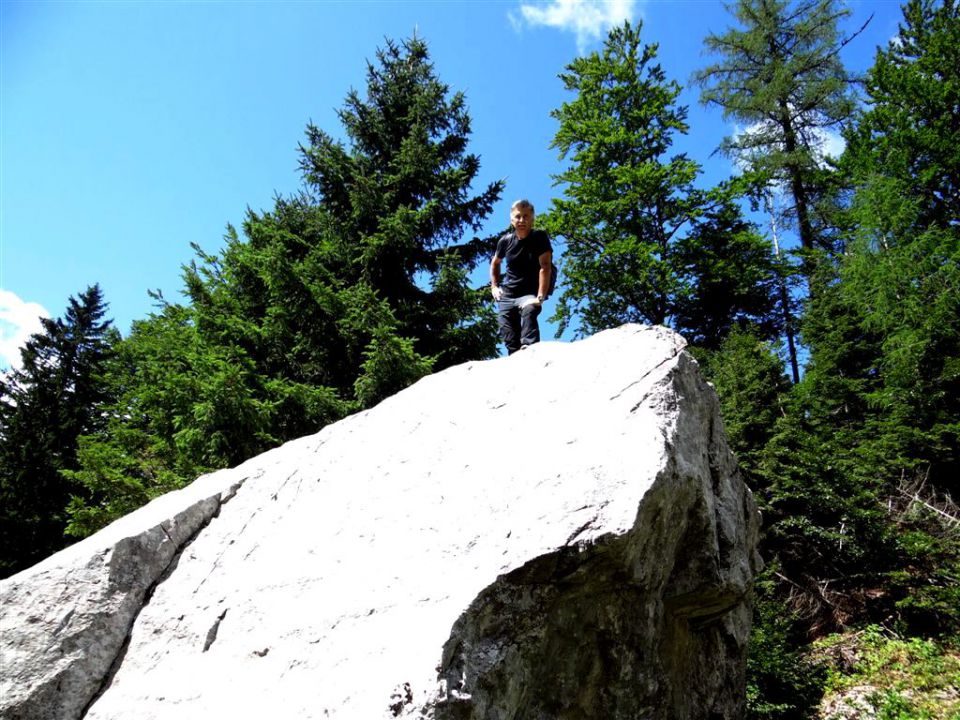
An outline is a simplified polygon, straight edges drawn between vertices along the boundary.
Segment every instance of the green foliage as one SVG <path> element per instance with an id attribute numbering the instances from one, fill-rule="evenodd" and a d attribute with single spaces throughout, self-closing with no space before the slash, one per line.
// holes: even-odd
<path id="1" fill-rule="evenodd" d="M 946 136 L 937 140 L 918 130 L 924 119 L 941 116 L 941 87 L 955 87 L 956 11 L 950 2 L 937 9 L 923 3 L 907 5 L 901 40 L 878 54 L 878 62 L 867 78 L 871 104 L 858 117 L 840 167 L 852 190 L 842 225 L 846 254 L 820 266 L 810 280 L 813 288 L 801 331 L 810 355 L 803 380 L 794 389 L 764 448 L 747 456 L 765 514 L 764 555 L 778 561 L 792 605 L 807 615 L 814 634 L 859 620 L 890 621 L 905 631 L 952 632 L 958 627 L 956 508 L 945 497 L 957 491 L 957 422 L 960 415 L 960 388 L 956 375 L 960 350 L 960 259 L 953 199 L 930 187 L 911 188 L 914 178 L 957 177 L 957 128 L 939 127 Z M 917 155 L 918 135 L 932 146 Z M 934 66 L 942 77 L 929 79 Z"/>
<path id="2" fill-rule="evenodd" d="M 858 221 L 865 223 L 864 232 L 880 245 L 891 235 L 898 237 L 930 228 L 955 228 L 960 209 L 960 151 L 956 143 L 960 131 L 955 120 L 960 89 L 960 10 L 954 0 L 911 0 L 903 6 L 904 18 L 897 36 L 886 49 L 878 49 L 875 63 L 866 77 L 867 105 L 846 137 L 849 149 L 844 160 L 845 169 L 853 174 L 857 195 Z"/>
<path id="3" fill-rule="evenodd" d="M 106 305 L 99 286 L 94 285 L 75 298 L 71 297 L 63 319 L 43 319 L 43 331 L 32 336 L 21 351 L 22 366 L 0 382 L 0 549 L 0 575 L 5 576 L 23 569 L 64 546 L 65 508 L 73 492 L 78 490 L 61 471 L 76 468 L 78 437 L 96 430 L 102 425 L 102 408 L 109 398 L 103 376 L 118 338 L 109 320 L 104 320 Z"/>
<path id="4" fill-rule="evenodd" d="M 232 418 L 230 410 L 242 404 L 243 390 L 236 382 L 239 371 L 223 358 L 219 359 L 199 340 L 187 308 L 167 304 L 159 315 L 134 323 L 131 334 L 119 344 L 108 375 L 115 403 L 105 408 L 107 423 L 100 431 L 81 439 L 78 469 L 65 474 L 75 483 L 87 490 L 70 501 L 68 533 L 79 537 L 88 534 L 159 494 L 180 487 L 201 472 L 224 465 L 237 457 L 231 444 L 243 434 L 243 414 Z M 252 412 L 245 413 L 248 423 Z"/>
<path id="5" fill-rule="evenodd" d="M 365 359 L 362 365 L 362 373 L 355 382 L 356 396 L 360 404 L 368 408 L 411 384 L 421 377 L 430 373 L 432 366 L 432 359 L 418 357 L 413 349 L 413 340 L 398 337 L 386 330 L 377 330 L 365 352 Z"/>
<path id="6" fill-rule="evenodd" d="M 816 199 L 827 191 L 828 180 L 818 166 L 822 156 L 819 146 L 821 132 L 839 127 L 855 111 L 855 101 L 851 91 L 851 77 L 840 60 L 839 51 L 851 38 L 841 39 L 837 25 L 850 13 L 836 0 L 739 0 L 730 8 L 741 27 L 706 37 L 706 47 L 720 59 L 695 75 L 702 88 L 702 102 L 721 106 L 725 116 L 747 126 L 747 130 L 725 140 L 722 148 L 745 167 L 761 187 L 773 182 L 786 187 L 794 202 L 788 213 L 795 221 L 803 250 L 828 247 L 823 226 L 816 226 Z"/>
<path id="7" fill-rule="evenodd" d="M 469 286 L 468 274 L 489 252 L 489 243 L 463 234 L 479 228 L 503 188 L 495 182 L 473 196 L 470 189 L 480 169 L 477 157 L 466 152 L 470 126 L 464 98 L 436 79 L 425 43 L 415 38 L 398 45 L 388 41 L 367 70 L 366 96 L 351 90 L 340 114 L 348 144 L 311 125 L 300 152 L 305 188 L 293 198 L 277 198 L 272 211 L 248 213 L 241 235 L 230 227 L 221 252 L 212 255 L 194 246 L 198 258 L 184 269 L 188 305 L 161 304 L 159 313 L 135 325 L 111 374 L 118 402 L 110 410 L 108 428 L 84 440 L 80 468 L 69 476 L 88 490 L 70 505 L 70 533 L 83 536 L 160 493 L 183 485 L 202 472 L 238 463 L 281 442 L 309 434 L 355 410 L 372 405 L 433 370 L 496 354 L 496 323 L 483 292 Z"/>
<path id="8" fill-rule="evenodd" d="M 469 190 L 479 170 L 479 160 L 465 151 L 470 127 L 463 94 L 452 94 L 435 76 L 425 43 L 414 38 L 400 45 L 390 43 L 377 53 L 378 64 L 368 66 L 366 98 L 352 90 L 340 114 L 349 143 L 348 147 L 312 125 L 307 128 L 308 145 L 301 147 L 301 165 L 306 185 L 303 194 L 290 200 L 278 200 L 272 213 L 250 214 L 244 228 L 248 243 L 232 233 L 221 256 L 200 255 L 202 263 L 187 270 L 188 287 L 202 336 L 243 348 L 259 374 L 327 387 L 349 400 L 372 341 L 382 346 L 387 332 L 411 341 L 412 353 L 393 353 L 393 362 L 411 362 L 410 370 L 390 369 L 391 377 L 417 377 L 426 358 L 433 358 L 434 368 L 496 354 L 496 327 L 484 297 L 466 283 L 467 274 L 490 249 L 478 239 L 461 242 L 464 229 L 478 229 L 502 190 L 499 182 L 472 197 Z"/>
<path id="9" fill-rule="evenodd" d="M 627 23 L 611 31 L 602 52 L 575 59 L 560 77 L 576 97 L 551 113 L 561 123 L 552 144 L 571 165 L 554 179 L 564 186 L 564 198 L 556 199 L 544 223 L 553 235 L 565 238 L 563 286 L 556 317 L 562 331 L 578 317 L 580 335 L 628 322 L 673 323 L 703 343 L 716 348 L 720 335 L 741 320 L 765 323 L 771 307 L 773 264 L 769 252 L 752 227 L 741 218 L 726 187 L 707 194 L 693 186 L 701 168 L 682 153 L 666 158 L 675 134 L 687 132 L 686 109 L 675 104 L 681 88 L 655 64 L 656 45 L 641 46 L 640 30 Z"/>
<path id="10" fill-rule="evenodd" d="M 751 720 L 789 720 L 815 717 L 815 710 L 822 694 L 826 675 L 826 666 L 813 659 L 803 650 L 805 621 L 794 614 L 777 596 L 777 587 L 774 581 L 776 568 L 768 566 L 755 583 L 754 615 L 747 661 L 747 717 Z"/>
<path id="11" fill-rule="evenodd" d="M 734 329 L 751 328 L 753 333 L 766 340 L 778 337 L 782 323 L 773 311 L 777 289 L 778 270 L 768 242 L 758 232 L 754 225 L 744 220 L 728 197 L 721 202 L 703 210 L 702 215 L 692 221 L 690 232 L 680 237 L 676 245 L 676 256 L 681 284 L 673 303 L 672 324 L 694 346 L 716 350 Z"/>
<path id="12" fill-rule="evenodd" d="M 952 119 L 960 96 L 960 18 L 956 3 L 908 2 L 898 39 L 879 53 L 866 81 L 870 104 L 848 136 L 849 147 L 842 164 L 856 190 L 850 210 L 857 231 L 851 242 L 854 252 L 841 267 L 842 293 L 859 308 L 861 326 L 876 338 L 873 365 L 876 380 L 864 398 L 873 412 L 868 419 L 874 438 L 864 446 L 870 457 L 886 456 L 886 474 L 924 472 L 933 487 L 955 495 L 960 488 L 960 284 L 960 169 L 960 129 Z"/>
<path id="13" fill-rule="evenodd" d="M 825 686 L 828 699 L 856 688 L 866 688 L 864 702 L 876 712 L 876 717 L 888 720 L 952 720 L 960 711 L 960 699 L 956 691 L 960 684 L 960 655 L 955 647 L 926 638 L 916 637 L 902 638 L 891 634 L 880 626 L 872 625 L 857 632 L 828 636 L 814 645 L 814 652 L 829 670 Z"/>
<path id="14" fill-rule="evenodd" d="M 564 183 L 566 199 L 556 199 L 545 223 L 552 234 L 566 237 L 564 285 L 557 314 L 562 329 L 568 325 L 576 309 L 582 318 L 581 332 L 589 333 L 625 322 L 664 323 L 670 311 L 669 300 L 680 283 L 670 258 L 673 237 L 697 211 L 703 199 L 692 188 L 700 168 L 682 154 L 661 162 L 661 156 L 669 150 L 673 133 L 686 131 L 686 109 L 674 106 L 681 87 L 667 80 L 661 68 L 653 63 L 657 46 L 641 46 L 640 29 L 626 25 L 612 30 L 602 52 L 575 59 L 560 76 L 566 89 L 578 95 L 551 114 L 561 123 L 552 145 L 572 161 L 568 170 L 554 178 L 558 184 Z"/>
<path id="15" fill-rule="evenodd" d="M 896 557 L 900 566 L 887 574 L 889 593 L 894 600 L 893 616 L 898 620 L 893 626 L 903 633 L 918 632 L 933 634 L 960 634 L 960 516 L 955 505 L 944 501 L 928 491 L 924 495 L 915 487 L 909 492 L 901 492 L 899 501 L 890 505 L 895 512 Z"/>
<path id="16" fill-rule="evenodd" d="M 786 604 L 797 623 L 811 636 L 871 620 L 889 623 L 904 633 L 952 634 L 960 628 L 960 549 L 956 506 L 947 501 L 947 493 L 956 493 L 958 396 L 957 381 L 960 289 L 956 218 L 959 137 L 950 112 L 957 100 L 957 19 L 954 4 L 909 3 L 899 40 L 882 52 L 866 80 L 870 103 L 851 127 L 839 177 L 852 189 L 845 216 L 833 218 L 848 253 L 818 266 L 803 322 L 803 336 L 810 353 L 804 378 L 781 403 L 782 415 L 763 433 L 742 444 L 748 426 L 740 424 L 739 396 L 748 409 L 765 404 L 751 400 L 748 368 L 762 368 L 760 360 L 741 357 L 725 371 L 726 357 L 710 358 L 706 367 L 715 375 L 731 437 L 765 514 L 761 553 L 776 570 L 771 596 Z M 827 688 L 868 683 L 876 688 L 867 701 L 879 718 L 950 717 L 923 696 L 924 688 L 947 671 L 936 665 L 928 672 L 916 640 L 898 655 L 876 651 L 869 670 L 837 671 Z M 751 712 L 800 717 L 797 689 L 776 688 L 762 678 L 782 672 L 756 666 L 759 657 L 770 667 L 800 651 L 806 639 L 770 633 L 761 598 L 751 663 Z M 899 665 L 917 669 L 893 683 L 875 679 Z"/>
<path id="17" fill-rule="evenodd" d="M 807 621 L 814 636 L 865 617 L 882 618 L 888 616 L 895 601 L 889 590 L 889 574 L 903 567 L 903 557 L 898 553 L 896 527 L 887 506 L 888 491 L 876 478 L 860 472 L 856 460 L 851 457 L 850 435 L 815 421 L 809 409 L 802 404 L 801 386 L 785 406 L 786 414 L 778 420 L 766 447 L 759 453 L 757 490 L 764 515 L 762 550 L 764 557 L 775 561 L 781 569 L 781 592 Z"/>
<path id="18" fill-rule="evenodd" d="M 784 373 L 783 363 L 769 343 L 751 331 L 735 329 L 724 340 L 719 350 L 711 353 L 699 352 L 704 374 L 716 387 L 720 401 L 722 415 L 730 447 L 737 454 L 740 466 L 749 485 L 757 490 L 764 488 L 764 480 L 759 471 L 763 452 L 774 432 L 779 418 L 783 416 L 785 403 L 790 391 L 790 384 Z"/>
<path id="19" fill-rule="evenodd" d="M 331 251 L 339 281 L 348 286 L 362 282 L 390 306 L 399 336 L 411 338 L 420 357 L 436 357 L 436 370 L 469 359 L 494 356 L 496 349 L 496 329 L 483 296 L 467 286 L 465 278 L 480 260 L 489 258 L 489 243 L 462 238 L 466 229 L 478 231 L 502 192 L 502 182 L 492 183 L 473 197 L 470 189 L 479 171 L 479 158 L 466 152 L 470 122 L 463 93 L 449 94 L 449 88 L 436 78 L 425 42 L 415 38 L 398 45 L 390 42 L 377 53 L 378 66 L 368 66 L 367 98 L 352 90 L 340 115 L 352 147 L 347 148 L 316 127 L 308 127 L 309 146 L 302 148 L 301 164 L 306 182 L 317 198 L 330 231 Z M 453 348 L 446 342 L 456 337 L 463 343 Z M 358 350 L 363 351 L 371 336 L 368 332 Z"/>
<path id="20" fill-rule="evenodd" d="M 144 504 L 155 497 L 182 486 L 185 482 L 155 457 L 150 457 L 147 447 L 139 453 L 129 452 L 125 446 L 138 440 L 144 444 L 147 438 L 142 435 L 130 441 L 105 442 L 92 436 L 81 437 L 78 451 L 78 464 L 82 470 L 64 473 L 77 484 L 86 488 L 87 492 L 84 496 L 74 495 L 66 508 L 69 519 L 66 529 L 66 534 L 77 537 L 85 537 Z M 132 432 L 125 428 L 120 428 L 121 432 Z"/>

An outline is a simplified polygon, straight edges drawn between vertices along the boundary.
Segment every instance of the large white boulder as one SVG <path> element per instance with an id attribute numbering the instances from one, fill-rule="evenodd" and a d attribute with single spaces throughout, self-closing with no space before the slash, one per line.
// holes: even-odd
<path id="1" fill-rule="evenodd" d="M 157 500 L 86 540 L 0 583 L 0 717 L 25 719 L 392 718 L 737 718 L 743 709 L 745 652 L 750 620 L 749 593 L 756 564 L 757 513 L 728 450 L 715 396 L 676 334 L 662 328 L 632 325 L 573 343 L 542 343 L 510 357 L 461 365 L 433 375 L 375 407 Z"/>

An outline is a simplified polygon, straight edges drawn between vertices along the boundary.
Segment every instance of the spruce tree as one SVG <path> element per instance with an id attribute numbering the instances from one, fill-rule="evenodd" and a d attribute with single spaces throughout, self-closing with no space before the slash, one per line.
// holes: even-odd
<path id="1" fill-rule="evenodd" d="M 311 124 L 307 131 L 308 144 L 302 147 L 301 166 L 308 189 L 324 211 L 337 255 L 346 260 L 340 281 L 350 285 L 362 284 L 386 305 L 396 324 L 393 332 L 412 341 L 413 350 L 422 357 L 436 357 L 435 368 L 495 354 L 496 328 L 486 308 L 486 295 L 467 286 L 467 274 L 489 255 L 489 245 L 470 236 L 479 230 L 502 192 L 503 182 L 491 183 L 474 196 L 471 189 L 479 171 L 479 157 L 466 151 L 471 129 L 464 93 L 452 93 L 436 76 L 425 41 L 415 37 L 400 44 L 389 42 L 377 52 L 377 63 L 368 65 L 366 96 L 351 90 L 339 115 L 349 142 L 345 145 Z"/>
<path id="2" fill-rule="evenodd" d="M 0 533 L 0 574 L 7 575 L 25 568 L 65 546 L 66 508 L 72 494 L 81 490 L 62 475 L 62 471 L 75 468 L 78 437 L 99 429 L 102 423 L 102 409 L 108 399 L 104 374 L 118 336 L 105 316 L 107 307 L 99 286 L 94 285 L 70 300 L 63 318 L 42 320 L 43 331 L 32 336 L 21 351 L 22 367 L 14 370 L 0 382 Z"/>
<path id="3" fill-rule="evenodd" d="M 69 535 L 85 536 L 161 494 L 182 486 L 207 471 L 235 464 L 278 443 L 285 433 L 304 434 L 318 425 L 335 420 L 344 414 L 343 404 L 327 389 L 300 386 L 256 375 L 249 357 L 238 348 L 204 341 L 197 328 L 195 311 L 189 307 L 162 302 L 158 312 L 133 324 L 130 335 L 119 343 L 107 377 L 114 401 L 103 408 L 105 424 L 100 431 L 80 438 L 77 470 L 63 473 L 86 492 L 78 493 L 69 504 Z"/>
<path id="4" fill-rule="evenodd" d="M 734 330 L 749 330 L 752 334 L 767 340 L 775 339 L 781 331 L 781 322 L 773 310 L 777 288 L 777 266 L 768 244 L 754 225 L 743 218 L 739 207 L 726 198 L 702 210 L 701 215 L 691 222 L 689 231 L 681 236 L 676 243 L 676 260 L 680 269 L 681 287 L 673 301 L 672 324 L 690 343 L 708 350 L 718 350 Z"/>
<path id="5" fill-rule="evenodd" d="M 774 433 L 778 419 L 783 415 L 791 387 L 784 373 L 783 363 L 768 340 L 749 327 L 744 329 L 736 328 L 726 336 L 719 348 L 710 352 L 697 352 L 704 373 L 715 386 L 721 403 L 721 413 L 730 445 L 738 457 L 739 463 L 751 488 L 761 493 L 760 501 L 762 505 L 766 481 L 760 470 L 764 449 Z"/>
<path id="6" fill-rule="evenodd" d="M 354 401 L 357 379 L 386 368 L 388 363 L 370 360 L 390 348 L 390 363 L 408 363 L 407 370 L 391 368 L 386 378 L 368 377 L 360 386 L 381 388 L 375 393 L 363 392 L 366 401 L 398 390 L 430 368 L 439 369 L 465 360 L 493 356 L 496 348 L 496 327 L 483 292 L 467 283 L 468 274 L 489 251 L 488 244 L 473 237 L 499 197 L 503 184 L 494 182 L 474 196 L 470 189 L 479 171 L 479 159 L 466 151 L 471 127 L 463 93 L 453 93 L 436 77 L 425 42 L 416 38 L 378 50 L 376 63 L 368 65 L 366 95 L 351 90 L 339 114 L 347 141 L 338 141 L 328 132 L 309 124 L 300 157 L 305 189 L 297 197 L 278 200 L 272 212 L 250 213 L 243 227 L 245 240 L 232 233 L 220 256 L 204 255 L 187 272 L 188 290 L 198 314 L 198 329 L 205 338 L 241 346 L 252 359 L 258 374 L 334 389 L 344 401 Z"/>
<path id="7" fill-rule="evenodd" d="M 183 270 L 188 304 L 161 303 L 160 313 L 138 324 L 123 345 L 117 376 L 119 398 L 105 432 L 85 439 L 75 480 L 90 490 L 91 499 L 73 503 L 71 531 L 83 535 L 159 493 L 192 479 L 201 471 L 235 464 L 284 441 L 309 434 L 359 408 L 369 407 L 435 369 L 496 354 L 496 325 L 484 288 L 471 288 L 467 277 L 478 261 L 489 257 L 489 242 L 473 237 L 501 193 L 501 183 L 493 183 L 474 195 L 470 189 L 479 171 L 479 159 L 467 150 L 471 125 L 463 93 L 452 93 L 436 76 L 425 42 L 415 37 L 400 44 L 388 42 L 367 69 L 366 94 L 351 90 L 340 113 L 345 141 L 310 124 L 300 153 L 304 189 L 290 198 L 277 198 L 270 211 L 249 211 L 240 231 L 229 226 L 221 251 L 211 254 L 194 245 L 196 259 Z"/>
<path id="8" fill-rule="evenodd" d="M 960 22 L 956 3 L 915 0 L 904 6 L 904 21 L 896 41 L 879 52 L 867 78 L 868 104 L 847 136 L 848 146 L 841 164 L 852 186 L 849 251 L 839 264 L 831 291 L 843 309 L 813 303 L 805 332 L 812 346 L 814 361 L 856 385 L 852 390 L 854 410 L 842 416 L 862 426 L 860 448 L 873 470 L 891 480 L 902 474 L 924 473 L 931 485 L 954 495 L 960 488 L 960 424 L 960 226 L 960 131 L 955 118 L 960 98 Z M 840 345 L 832 335 L 838 316 L 861 338 L 855 345 Z"/>
<path id="9" fill-rule="evenodd" d="M 903 5 L 904 18 L 895 40 L 885 48 L 878 48 L 875 62 L 865 78 L 866 106 L 846 135 L 847 147 L 842 166 L 856 190 L 855 206 L 858 212 L 852 227 L 868 222 L 866 230 L 881 246 L 884 236 L 908 236 L 931 228 L 954 229 L 960 214 L 960 167 L 957 118 L 960 89 L 960 11 L 955 0 L 911 0 Z"/>

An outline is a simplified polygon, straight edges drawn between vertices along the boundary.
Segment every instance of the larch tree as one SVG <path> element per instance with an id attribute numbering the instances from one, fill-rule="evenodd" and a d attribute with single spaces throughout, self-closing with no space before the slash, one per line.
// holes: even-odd
<path id="1" fill-rule="evenodd" d="M 696 73 L 695 78 L 702 88 L 701 102 L 721 107 L 724 116 L 746 126 L 742 132 L 726 139 L 721 148 L 751 172 L 762 188 L 774 182 L 784 188 L 793 201 L 788 213 L 795 223 L 801 247 L 808 255 L 817 248 L 830 250 L 825 234 L 816 222 L 815 206 L 822 189 L 819 168 L 824 133 L 838 132 L 857 107 L 853 87 L 854 77 L 846 70 L 838 53 L 855 35 L 843 38 L 837 25 L 850 14 L 838 0 L 739 0 L 728 7 L 740 26 L 705 38 L 706 47 L 719 60 Z"/>

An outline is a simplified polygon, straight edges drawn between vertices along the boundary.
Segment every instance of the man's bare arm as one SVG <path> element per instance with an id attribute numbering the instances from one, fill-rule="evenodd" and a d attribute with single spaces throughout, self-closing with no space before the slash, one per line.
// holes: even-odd
<path id="1" fill-rule="evenodd" d="M 552 261 L 552 251 L 546 251 L 539 256 L 539 263 L 540 267 L 538 281 L 538 298 L 545 298 L 548 294 L 551 275 Z"/>
<path id="2" fill-rule="evenodd" d="M 491 293 L 494 299 L 499 301 L 502 295 L 502 290 L 500 287 L 501 272 L 500 274 L 501 258 L 494 255 L 491 262 L 490 269 Z"/>

